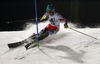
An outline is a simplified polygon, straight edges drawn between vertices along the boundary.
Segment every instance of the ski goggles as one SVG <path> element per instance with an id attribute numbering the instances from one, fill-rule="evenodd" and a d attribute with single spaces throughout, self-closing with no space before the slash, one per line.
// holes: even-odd
<path id="1" fill-rule="evenodd" d="M 47 13 L 53 13 L 53 11 L 47 11 Z"/>

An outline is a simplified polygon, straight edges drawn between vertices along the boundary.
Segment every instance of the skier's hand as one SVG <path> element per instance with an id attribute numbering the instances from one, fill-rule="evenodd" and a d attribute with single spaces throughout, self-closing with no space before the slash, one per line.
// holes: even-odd
<path id="1" fill-rule="evenodd" d="M 69 28 L 66 22 L 64 25 L 64 28 Z"/>
<path id="2" fill-rule="evenodd" d="M 45 16 L 41 18 L 40 21 L 41 22 L 46 21 L 48 18 L 48 16 Z"/>

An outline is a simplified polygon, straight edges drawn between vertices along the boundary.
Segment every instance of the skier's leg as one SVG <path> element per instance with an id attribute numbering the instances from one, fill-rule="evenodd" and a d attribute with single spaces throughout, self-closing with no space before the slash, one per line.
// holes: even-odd
<path id="1" fill-rule="evenodd" d="M 48 26 L 47 26 L 43 29 L 40 31 L 39 36 L 39 40 L 43 40 L 44 39 L 50 35 L 56 34 L 59 30 L 60 29 L 54 26 L 51 26 L 49 23 Z"/>
<path id="2" fill-rule="evenodd" d="M 60 29 L 54 26 L 51 26 L 49 23 L 48 26 L 47 26 L 39 32 L 39 41 L 44 39 L 50 35 L 56 34 L 59 30 Z M 35 41 L 37 38 L 36 36 L 36 38 Z"/>
<path id="3" fill-rule="evenodd" d="M 46 27 L 39 32 L 39 41 L 44 39 L 49 36 L 48 27 L 47 25 Z M 37 34 L 36 37 L 34 37 L 35 42 L 37 39 Z"/>
<path id="4" fill-rule="evenodd" d="M 46 27 L 40 31 L 39 34 L 40 35 L 44 34 L 48 31 L 48 27 Z"/>
<path id="5" fill-rule="evenodd" d="M 49 32 L 48 31 L 43 34 L 39 36 L 39 41 L 44 39 L 49 36 Z"/>
<path id="6" fill-rule="evenodd" d="M 41 30 L 38 34 L 39 37 L 44 34 L 48 31 L 48 26 L 45 27 L 45 28 Z M 34 33 L 32 36 L 32 40 L 33 39 L 37 38 L 37 34 Z M 41 38 L 40 37 L 40 39 L 41 39 Z"/>
<path id="7" fill-rule="evenodd" d="M 44 39 L 50 35 L 56 34 L 59 30 L 60 29 L 52 29 L 54 30 L 47 31 L 43 34 L 39 36 L 39 41 Z"/>

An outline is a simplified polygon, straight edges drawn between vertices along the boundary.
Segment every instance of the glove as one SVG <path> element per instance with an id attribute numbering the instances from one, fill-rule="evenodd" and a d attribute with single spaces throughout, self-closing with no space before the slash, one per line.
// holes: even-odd
<path id="1" fill-rule="evenodd" d="M 41 18 L 40 21 L 41 22 L 45 21 L 50 17 L 47 16 L 45 16 Z"/>
<path id="2" fill-rule="evenodd" d="M 69 28 L 67 24 L 67 21 L 64 25 L 64 28 Z"/>

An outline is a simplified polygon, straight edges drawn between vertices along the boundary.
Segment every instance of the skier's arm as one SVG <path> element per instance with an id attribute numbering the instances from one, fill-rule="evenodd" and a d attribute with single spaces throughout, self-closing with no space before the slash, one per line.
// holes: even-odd
<path id="1" fill-rule="evenodd" d="M 41 22 L 46 21 L 48 18 L 48 16 L 45 16 L 41 18 L 40 21 Z"/>
<path id="2" fill-rule="evenodd" d="M 49 17 L 46 12 L 40 20 L 40 22 L 46 21 Z"/>
<path id="3" fill-rule="evenodd" d="M 68 28 L 67 20 L 65 19 L 60 19 L 60 21 L 64 21 L 65 22 L 64 27 L 64 28 Z"/>
<path id="4" fill-rule="evenodd" d="M 58 14 L 60 21 L 64 21 L 64 23 L 65 21 L 64 28 L 68 28 L 67 20 L 62 16 L 63 15 Z"/>

